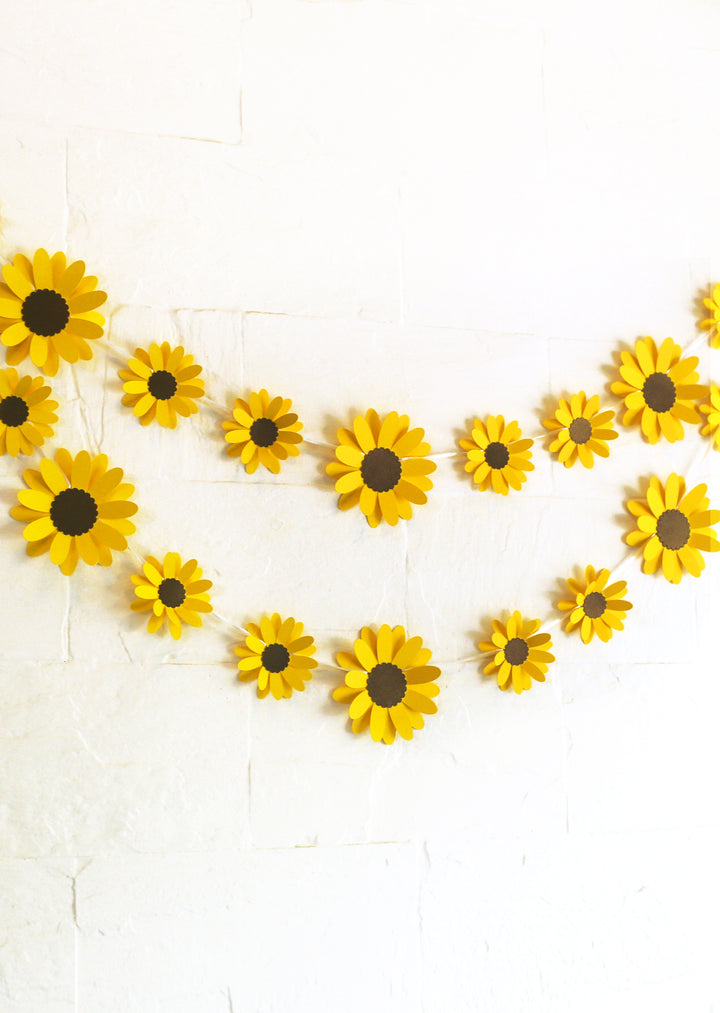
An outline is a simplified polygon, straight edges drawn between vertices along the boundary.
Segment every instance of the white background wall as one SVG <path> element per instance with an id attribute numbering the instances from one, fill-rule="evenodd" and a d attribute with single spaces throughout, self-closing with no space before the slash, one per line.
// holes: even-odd
<path id="1" fill-rule="evenodd" d="M 317 451 L 287 464 L 280 478 L 247 475 L 224 454 L 218 415 L 208 408 L 174 432 L 142 429 L 120 405 L 119 360 L 141 343 L 181 339 L 204 366 L 210 395 L 222 404 L 263 385 L 295 400 L 309 438 L 325 443 L 359 410 L 407 410 L 438 451 L 450 451 L 470 418 L 501 411 L 534 436 L 553 399 L 582 388 L 607 395 L 618 348 L 642 335 L 697 341 L 697 299 L 719 275 L 720 5 L 716 0 L 628 0 L 596 6 L 564 0 L 48 0 L 3 2 L 1 23 L 0 252 L 5 260 L 41 245 L 85 259 L 109 293 L 111 347 L 53 381 L 63 413 L 54 446 L 102 448 L 137 484 L 139 548 L 197 557 L 213 581 L 216 610 L 238 624 L 275 609 L 306 622 L 325 662 L 366 623 L 399 622 L 425 638 L 443 668 L 439 712 L 411 742 L 387 747 L 349 733 L 345 708 L 330 700 L 339 674 L 320 669 L 306 693 L 278 703 L 236 680 L 233 636 L 213 622 L 175 642 L 149 635 L 130 613 L 132 557 L 65 578 L 45 558 L 26 559 L 20 524 L 2 520 L 0 787 L 0 1007 L 4 1013 L 186 1013 L 391 1010 L 411 1013 L 718 1010 L 717 618 L 720 559 L 676 588 L 625 563 L 634 610 L 611 644 L 586 646 L 554 627 L 557 658 L 547 683 L 518 698 L 501 692 L 467 657 L 489 618 L 513 607 L 551 620 L 560 583 L 577 565 L 613 566 L 625 556 L 623 503 L 641 477 L 678 470 L 710 485 L 720 506 L 717 460 L 692 426 L 682 444 L 649 446 L 628 430 L 594 471 L 564 470 L 536 443 L 535 470 L 521 494 L 480 494 L 450 459 L 441 460 L 430 502 L 404 527 L 369 529 L 359 512 L 340 513 Z M 5 511 L 14 501 L 22 466 L 2 458 L 0 492 Z M 702 380 L 720 378 L 720 355 L 699 338 Z"/>

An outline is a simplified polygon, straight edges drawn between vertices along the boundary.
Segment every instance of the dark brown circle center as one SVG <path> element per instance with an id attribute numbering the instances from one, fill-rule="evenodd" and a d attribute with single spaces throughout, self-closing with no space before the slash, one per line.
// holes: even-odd
<path id="1" fill-rule="evenodd" d="M 0 399 L 0 422 L 10 427 L 17 427 L 23 424 L 27 420 L 29 413 L 29 407 L 23 399 L 14 395 L 10 395 Z"/>
<path id="2" fill-rule="evenodd" d="M 279 431 L 275 422 L 268 418 L 263 417 L 255 420 L 252 424 L 250 430 L 250 437 L 257 447 L 269 447 L 276 441 Z"/>
<path id="3" fill-rule="evenodd" d="M 655 372 L 646 378 L 643 388 L 643 395 L 647 405 L 656 412 L 661 413 L 668 411 L 673 407 L 676 399 L 676 388 L 671 378 L 666 373 Z"/>
<path id="4" fill-rule="evenodd" d="M 489 443 L 485 451 L 485 458 L 486 462 L 491 468 L 499 470 L 507 466 L 509 462 L 510 454 L 507 446 L 499 441 Z"/>
<path id="5" fill-rule="evenodd" d="M 86 491 L 72 487 L 62 491 L 54 497 L 50 510 L 50 517 L 56 529 L 63 534 L 70 536 L 78 536 L 86 533 L 92 529 L 98 517 L 97 505 L 93 497 Z"/>
<path id="6" fill-rule="evenodd" d="M 367 686 L 367 691 L 372 701 L 379 706 L 387 708 L 393 707 L 402 701 L 406 693 L 407 683 L 403 671 L 397 666 L 391 663 L 379 663 L 368 673 Z"/>
<path id="7" fill-rule="evenodd" d="M 179 579 L 175 578 L 165 578 L 160 584 L 158 588 L 158 599 L 168 608 L 175 608 L 179 607 L 184 603 L 186 596 L 185 587 Z"/>
<path id="8" fill-rule="evenodd" d="M 290 655 L 287 647 L 279 643 L 274 643 L 266 646 L 263 651 L 262 656 L 262 663 L 264 668 L 271 673 L 279 673 L 283 671 L 287 668 L 290 661 Z"/>
<path id="9" fill-rule="evenodd" d="M 689 541 L 691 530 L 688 519 L 684 513 L 677 509 L 671 509 L 663 512 L 657 520 L 657 535 L 662 545 L 669 550 L 678 550 L 684 547 Z"/>
<path id="10" fill-rule="evenodd" d="M 364 484 L 377 493 L 391 491 L 398 483 L 401 477 L 402 469 L 400 458 L 389 448 L 379 447 L 368 452 L 363 459 L 361 466 L 361 474 Z"/>
<path id="11" fill-rule="evenodd" d="M 572 441 L 578 445 L 582 445 L 588 442 L 592 435 L 592 426 L 590 421 L 583 417 L 574 418 L 569 427 L 569 434 Z"/>
<path id="12" fill-rule="evenodd" d="M 585 596 L 583 606 L 586 617 L 593 619 L 601 617 L 606 610 L 607 606 L 607 601 L 605 597 L 601 592 L 595 591 Z"/>
<path id="13" fill-rule="evenodd" d="M 38 289 L 27 296 L 23 302 L 21 312 L 23 321 L 32 333 L 42 336 L 52 336 L 61 332 L 69 321 L 70 315 L 69 306 L 61 294 L 51 289 Z"/>
<path id="14" fill-rule="evenodd" d="M 173 374 L 166 370 L 157 370 L 151 374 L 148 380 L 148 389 L 151 395 L 159 400 L 169 400 L 176 394 L 178 386 L 177 381 Z"/>
<path id="15" fill-rule="evenodd" d="M 512 666 L 518 666 L 524 664 L 529 655 L 529 646 L 524 638 L 516 637 L 509 640 L 504 649 L 505 660 Z"/>

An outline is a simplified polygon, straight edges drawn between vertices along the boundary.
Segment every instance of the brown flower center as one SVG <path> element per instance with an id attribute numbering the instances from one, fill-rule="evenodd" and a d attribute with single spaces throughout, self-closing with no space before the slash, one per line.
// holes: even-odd
<path id="1" fill-rule="evenodd" d="M 42 336 L 52 336 L 61 332 L 68 323 L 70 316 L 69 306 L 61 294 L 51 289 L 38 289 L 27 296 L 23 302 L 21 312 L 23 321 L 32 333 Z"/>
<path id="2" fill-rule="evenodd" d="M 178 386 L 177 381 L 173 374 L 166 370 L 157 370 L 151 374 L 148 380 L 148 389 L 151 395 L 159 400 L 168 400 L 172 398 L 177 391 Z"/>
<path id="3" fill-rule="evenodd" d="M 368 676 L 366 689 L 372 701 L 380 707 L 390 708 L 401 702 L 405 695 L 407 684 L 403 671 L 397 666 L 391 663 L 379 663 L 371 671 Z"/>
<path id="4" fill-rule="evenodd" d="M 678 550 L 684 547 L 689 541 L 691 530 L 688 519 L 684 513 L 677 509 L 670 509 L 663 512 L 657 520 L 657 535 L 662 545 L 669 550 Z"/>
<path id="5" fill-rule="evenodd" d="M 10 395 L 0 399 L 0 421 L 9 427 L 17 427 L 23 424 L 27 420 L 29 413 L 29 407 L 23 399 L 14 395 Z"/>
<path id="6" fill-rule="evenodd" d="M 592 435 L 592 424 L 587 418 L 581 417 L 573 419 L 569 427 L 569 434 L 572 441 L 578 445 L 582 445 L 588 442 Z"/>
<path id="7" fill-rule="evenodd" d="M 675 385 L 669 376 L 665 373 L 655 372 L 645 379 L 642 392 L 647 405 L 656 412 L 661 413 L 668 411 L 673 407 L 676 399 L 676 390 Z"/>
<path id="8" fill-rule="evenodd" d="M 601 617 L 606 610 L 607 606 L 607 601 L 605 597 L 601 592 L 595 591 L 585 596 L 583 606 L 586 617 L 593 619 Z"/>
<path id="9" fill-rule="evenodd" d="M 77 536 L 85 534 L 93 528 L 98 516 L 97 504 L 94 499 L 87 491 L 72 487 L 62 491 L 54 497 L 50 510 L 50 517 L 56 529 L 63 534 L 70 536 Z"/>
<path id="10" fill-rule="evenodd" d="M 269 447 L 276 441 L 279 431 L 275 422 L 268 418 L 263 417 L 255 420 L 250 429 L 250 437 L 257 447 Z"/>
<path id="11" fill-rule="evenodd" d="M 499 441 L 489 443 L 485 451 L 485 458 L 486 462 L 491 468 L 499 470 L 503 469 L 509 462 L 510 454 L 507 446 Z"/>
<path id="12" fill-rule="evenodd" d="M 529 655 L 529 647 L 526 640 L 520 637 L 516 637 L 509 640 L 504 649 L 505 660 L 512 666 L 520 666 L 526 661 Z"/>
<path id="13" fill-rule="evenodd" d="M 361 466 L 361 474 L 364 484 L 377 493 L 391 491 L 398 483 L 401 477 L 402 469 L 400 458 L 389 448 L 380 447 L 370 451 L 364 456 Z"/>
<path id="14" fill-rule="evenodd" d="M 175 608 L 179 607 L 184 603 L 186 596 L 185 587 L 179 579 L 175 578 L 165 578 L 160 584 L 158 588 L 158 599 L 168 608 Z"/>
<path id="15" fill-rule="evenodd" d="M 279 673 L 283 671 L 288 667 L 290 660 L 290 655 L 287 647 L 279 643 L 273 643 L 265 647 L 261 656 L 263 666 L 269 673 Z"/>

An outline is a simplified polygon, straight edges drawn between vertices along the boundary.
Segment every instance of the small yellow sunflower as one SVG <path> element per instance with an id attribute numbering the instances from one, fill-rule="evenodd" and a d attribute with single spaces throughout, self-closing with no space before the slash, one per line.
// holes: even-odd
<path id="1" fill-rule="evenodd" d="M 605 643 L 612 637 L 613 630 L 622 630 L 627 613 L 633 605 L 623 598 L 627 590 L 627 583 L 620 580 L 606 587 L 611 572 L 606 568 L 596 572 L 592 566 L 587 566 L 585 574 L 585 584 L 572 578 L 566 579 L 573 596 L 572 600 L 560 600 L 557 607 L 562 611 L 569 612 L 565 629 L 569 631 L 580 625 L 581 638 L 585 644 L 590 643 L 595 633 Z"/>
<path id="2" fill-rule="evenodd" d="M 40 470 L 26 469 L 22 475 L 29 489 L 18 491 L 19 504 L 10 511 L 15 520 L 25 522 L 24 537 L 28 541 L 27 554 L 37 556 L 49 550 L 51 560 L 67 575 L 73 574 L 79 558 L 87 564 L 109 566 L 112 562 L 112 551 L 124 551 L 127 547 L 126 536 L 135 532 L 135 524 L 128 519 L 137 512 L 137 505 L 128 498 L 134 493 L 134 486 L 122 482 L 124 473 L 121 468 L 108 469 L 108 457 L 102 454 L 93 457 L 86 451 L 81 451 L 74 457 L 64 447 L 55 454 L 55 459 L 43 458 L 40 462 Z"/>
<path id="3" fill-rule="evenodd" d="M 551 453 L 558 453 L 558 459 L 569 469 L 578 459 L 585 468 L 592 468 L 594 464 L 594 454 L 607 458 L 610 453 L 607 441 L 617 438 L 618 434 L 612 426 L 616 411 L 610 410 L 600 413 L 600 398 L 596 394 L 587 400 L 586 393 L 582 391 L 573 396 L 569 403 L 565 398 L 560 399 L 554 418 L 545 420 L 542 424 L 549 430 L 556 431 L 557 435 L 549 448 Z"/>
<path id="4" fill-rule="evenodd" d="M 459 444 L 467 453 L 466 471 L 472 473 L 474 482 L 484 491 L 491 487 L 496 492 L 507 495 L 510 487 L 518 491 L 527 478 L 525 472 L 535 470 L 531 460 L 532 439 L 523 439 L 521 430 L 516 420 L 505 424 L 504 416 L 488 416 L 485 424 L 476 418 L 471 438 L 460 439 Z"/>
<path id="5" fill-rule="evenodd" d="M 720 388 L 713 384 L 710 389 L 709 403 L 700 405 L 700 411 L 707 416 L 707 421 L 701 431 L 701 435 L 713 436 L 713 440 L 716 450 L 720 450 Z"/>
<path id="6" fill-rule="evenodd" d="M 624 399 L 626 411 L 621 422 L 627 427 L 640 421 L 642 431 L 650 443 L 657 443 L 661 435 L 671 442 L 684 438 L 683 422 L 698 424 L 701 420 L 694 400 L 708 395 L 708 387 L 697 384 L 698 374 L 695 369 L 699 361 L 697 357 L 681 358 L 682 350 L 671 338 L 665 338 L 658 351 L 652 337 L 636 341 L 635 356 L 626 351 L 621 352 L 622 364 L 619 370 L 622 380 L 611 384 L 612 392 Z"/>
<path id="7" fill-rule="evenodd" d="M 709 510 L 709 500 L 706 496 L 707 486 L 702 483 L 686 493 L 685 479 L 674 473 L 668 477 L 665 488 L 657 477 L 651 477 L 645 500 L 630 500 L 627 504 L 628 509 L 637 519 L 637 528 L 627 535 L 626 542 L 633 547 L 644 544 L 644 572 L 652 574 L 661 566 L 665 578 L 672 583 L 680 583 L 684 569 L 694 576 L 698 577 L 706 565 L 700 552 L 714 552 L 720 550 L 720 543 L 711 527 L 720 521 L 720 510 Z"/>
<path id="8" fill-rule="evenodd" d="M 39 377 L 21 376 L 11 367 L 6 369 L 0 369 L 0 455 L 7 453 L 13 457 L 23 454 L 30 455 L 34 448 L 42 446 L 46 438 L 53 436 L 53 425 L 59 420 L 55 412 L 59 404 L 50 398 L 52 391 Z"/>
<path id="9" fill-rule="evenodd" d="M 434 462 L 423 459 L 431 452 L 430 444 L 423 442 L 424 430 L 420 428 L 409 429 L 409 417 L 392 411 L 382 421 L 375 410 L 369 409 L 365 415 L 354 418 L 352 430 L 341 428 L 337 433 L 339 444 L 335 451 L 337 460 L 327 465 L 327 474 L 336 479 L 334 488 L 339 495 L 338 507 L 346 510 L 358 505 L 371 527 L 376 527 L 383 521 L 395 526 L 399 519 L 409 520 L 412 516 L 412 504 L 420 505 L 427 502 L 426 492 L 434 485 L 428 476 L 437 469 Z"/>
<path id="10" fill-rule="evenodd" d="M 208 591 L 212 586 L 212 582 L 202 578 L 202 569 L 198 567 L 197 560 L 192 559 L 183 564 L 178 553 L 168 552 L 163 563 L 149 555 L 143 566 L 143 574 L 132 574 L 137 599 L 131 603 L 131 610 L 138 612 L 151 611 L 147 628 L 150 633 L 158 632 L 166 618 L 172 637 L 177 640 L 181 637 L 183 623 L 198 627 L 202 626 L 202 620 L 199 614 L 213 612 Z"/>
<path id="11" fill-rule="evenodd" d="M 423 714 L 436 714 L 437 707 L 433 699 L 440 692 L 436 682 L 440 675 L 440 669 L 428 664 L 432 656 L 419 636 L 408 639 L 402 626 L 382 625 L 377 633 L 365 626 L 354 644 L 354 653 L 341 652 L 337 656 L 338 664 L 346 671 L 345 684 L 334 691 L 333 696 L 336 701 L 350 704 L 349 711 L 353 732 L 359 733 L 369 727 L 373 740 L 393 744 L 397 732 L 403 739 L 412 740 L 413 731 L 424 727 Z"/>
<path id="12" fill-rule="evenodd" d="M 712 297 L 703 299 L 704 306 L 710 311 L 711 315 L 700 322 L 700 327 L 704 330 L 711 331 L 710 338 L 711 345 L 715 348 L 720 348 L 720 284 L 715 284 Z"/>
<path id="13" fill-rule="evenodd" d="M 554 661 L 554 656 L 546 650 L 552 646 L 550 634 L 537 632 L 540 627 L 540 619 L 524 620 L 520 612 L 516 610 L 510 617 L 506 625 L 496 620 L 492 621 L 493 631 L 490 641 L 479 641 L 478 647 L 484 652 L 495 652 L 494 657 L 484 668 L 484 674 L 491 674 L 497 669 L 497 684 L 503 690 L 509 689 L 511 685 L 517 694 L 530 689 L 532 684 L 532 679 L 543 683 L 550 663 Z"/>
<path id="14" fill-rule="evenodd" d="M 231 445 L 226 448 L 229 456 L 239 456 L 248 474 L 253 474 L 260 464 L 276 475 L 280 472 L 281 462 L 292 456 L 298 456 L 300 452 L 299 445 L 303 440 L 300 431 L 302 427 L 297 414 L 290 411 L 293 401 L 278 396 L 271 399 L 267 390 L 262 389 L 249 395 L 248 401 L 237 398 L 233 412 L 233 420 L 221 423 L 226 431 L 225 439 Z"/>
<path id="15" fill-rule="evenodd" d="M 4 284 L 0 284 L 0 325 L 1 341 L 9 348 L 5 356 L 9 365 L 16 365 L 30 355 L 32 362 L 50 376 L 57 374 L 60 358 L 72 363 L 80 359 L 92 359 L 92 351 L 87 342 L 102 336 L 105 318 L 95 310 L 107 300 L 106 293 L 97 289 L 98 278 L 86 274 L 84 261 L 75 261 L 68 266 L 65 254 L 57 251 L 51 258 L 45 249 L 35 251 L 32 262 L 22 254 L 15 255 L 13 264 L 2 267 Z"/>
<path id="16" fill-rule="evenodd" d="M 178 415 L 187 417 L 199 411 L 197 401 L 204 395 L 204 381 L 198 377 L 203 368 L 194 362 L 194 356 L 185 353 L 183 345 L 172 348 L 168 341 L 160 346 L 153 342 L 147 351 L 141 348 L 136 348 L 135 357 L 130 359 L 127 368 L 119 371 L 120 378 L 124 380 L 122 404 L 131 408 L 143 425 L 149 425 L 155 420 L 162 426 L 176 428 Z"/>
<path id="17" fill-rule="evenodd" d="M 312 678 L 312 670 L 319 664 L 312 656 L 316 650 L 313 637 L 303 634 L 303 624 L 291 617 L 283 621 L 277 612 L 270 617 L 263 616 L 259 625 L 248 623 L 248 635 L 244 644 L 236 647 L 235 652 L 240 659 L 238 665 L 240 681 L 249 681 L 257 678 L 257 695 L 263 699 L 271 692 L 275 699 L 292 697 L 293 690 L 304 691 L 306 682 Z"/>

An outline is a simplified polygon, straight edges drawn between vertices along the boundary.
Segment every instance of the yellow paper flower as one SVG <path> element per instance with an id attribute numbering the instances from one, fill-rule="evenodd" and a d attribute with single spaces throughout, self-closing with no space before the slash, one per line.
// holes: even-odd
<path id="1" fill-rule="evenodd" d="M 50 398 L 52 391 L 40 377 L 20 376 L 14 368 L 0 369 L 0 455 L 7 453 L 14 458 L 21 454 L 30 455 L 34 448 L 42 446 L 46 438 L 53 436 L 53 426 L 58 420 L 55 410 L 59 404 Z"/>
<path id="2" fill-rule="evenodd" d="M 720 450 L 720 388 L 713 384 L 710 389 L 709 403 L 700 405 L 700 411 L 707 416 L 707 421 L 701 430 L 701 435 L 713 436 L 714 445 L 716 450 Z"/>
<path id="3" fill-rule="evenodd" d="M 92 359 L 92 351 L 87 342 L 102 336 L 105 320 L 103 316 L 94 311 L 108 299 L 106 293 L 97 289 L 98 278 L 85 275 L 84 261 L 75 261 L 68 266 L 65 254 L 57 251 L 51 258 L 45 249 L 35 251 L 32 262 L 22 254 L 15 255 L 13 264 L 2 267 L 4 284 L 0 284 L 0 330 L 2 342 L 8 347 L 6 358 L 9 365 L 16 365 L 30 355 L 32 362 L 50 376 L 57 374 L 60 358 L 72 363 L 80 359 Z"/>
<path id="4" fill-rule="evenodd" d="M 579 626 L 583 642 L 588 645 L 595 634 L 606 643 L 612 636 L 614 630 L 622 630 L 627 613 L 632 607 L 632 603 L 622 599 L 628 589 L 625 581 L 619 581 L 607 586 L 610 575 L 608 568 L 596 572 L 592 566 L 587 566 L 585 573 L 585 583 L 568 577 L 567 582 L 573 596 L 571 600 L 560 600 L 557 607 L 562 611 L 569 612 L 565 629 L 569 631 Z"/>
<path id="5" fill-rule="evenodd" d="M 665 578 L 671 583 L 679 583 L 684 569 L 694 576 L 698 577 L 706 565 L 700 552 L 714 552 L 720 550 L 720 543 L 711 527 L 720 521 L 720 510 L 708 510 L 707 486 L 702 483 L 686 493 L 685 479 L 674 473 L 668 477 L 665 488 L 657 477 L 651 477 L 645 500 L 630 500 L 627 504 L 628 509 L 637 519 L 637 529 L 628 534 L 626 541 L 631 546 L 644 545 L 643 571 L 652 574 L 661 566 Z"/>
<path id="6" fill-rule="evenodd" d="M 124 472 L 121 468 L 108 469 L 108 457 L 103 454 L 92 457 L 87 451 L 81 451 L 74 457 L 64 448 L 57 451 L 54 459 L 42 458 L 39 471 L 27 468 L 22 476 L 30 489 L 18 491 L 19 504 L 10 511 L 15 520 L 25 522 L 24 537 L 28 541 L 27 554 L 34 557 L 49 551 L 51 560 L 67 575 L 73 574 L 79 558 L 87 564 L 109 566 L 112 562 L 112 551 L 124 551 L 127 547 L 126 536 L 135 532 L 135 524 L 128 518 L 137 512 L 137 505 L 128 498 L 134 493 L 134 486 L 122 482 Z"/>
<path id="7" fill-rule="evenodd" d="M 306 682 L 312 678 L 312 670 L 319 664 L 312 656 L 315 652 L 314 638 L 307 635 L 303 636 L 303 624 L 291 617 L 283 621 L 277 612 L 270 617 L 263 616 L 259 624 L 248 623 L 248 635 L 244 644 L 236 647 L 235 652 L 240 659 L 238 663 L 239 679 L 243 681 L 257 680 L 257 695 L 264 699 L 270 692 L 275 699 L 290 698 L 294 690 L 304 691 Z"/>
<path id="8" fill-rule="evenodd" d="M 354 644 L 354 653 L 340 652 L 336 661 L 346 671 L 345 684 L 334 691 L 333 698 L 339 702 L 348 703 L 353 732 L 360 733 L 369 727 L 373 740 L 393 744 L 397 733 L 407 740 L 412 739 L 414 730 L 424 727 L 423 714 L 436 714 L 437 707 L 432 698 L 440 693 L 436 681 L 440 675 L 440 668 L 428 665 L 432 655 L 419 636 L 408 639 L 402 626 L 382 625 L 377 633 L 365 626 Z"/>
<path id="9" fill-rule="evenodd" d="M 491 487 L 496 492 L 507 495 L 510 488 L 520 490 L 527 477 L 525 472 L 535 470 L 531 460 L 532 439 L 521 439 L 522 433 L 518 423 L 514 421 L 505 424 L 504 416 L 488 416 L 485 424 L 479 419 L 475 419 L 472 437 L 461 439 L 458 444 L 467 452 L 466 471 L 473 474 L 473 480 L 483 491 Z"/>
<path id="10" fill-rule="evenodd" d="M 682 439 L 684 435 L 683 422 L 697 423 L 701 421 L 694 401 L 707 395 L 709 388 L 697 384 L 698 375 L 695 369 L 699 361 L 697 357 L 681 358 L 682 350 L 671 338 L 664 339 L 658 351 L 652 337 L 647 337 L 635 343 L 635 357 L 626 351 L 622 351 L 621 380 L 610 385 L 613 392 L 624 399 L 626 410 L 622 420 L 624 425 L 629 426 L 640 421 L 642 431 L 650 443 L 657 443 L 661 435 L 671 442 Z"/>
<path id="11" fill-rule="evenodd" d="M 354 418 L 352 430 L 341 428 L 337 433 L 339 444 L 335 451 L 337 460 L 327 465 L 326 473 L 335 479 L 335 489 L 339 496 L 338 506 L 344 511 L 358 505 L 371 527 L 377 527 L 383 521 L 395 526 L 399 519 L 409 520 L 412 516 L 412 504 L 420 505 L 427 502 L 426 492 L 434 485 L 428 476 L 437 468 L 434 462 L 423 459 L 431 452 L 430 444 L 423 442 L 424 430 L 420 428 L 409 429 L 409 417 L 392 411 L 382 421 L 375 410 L 369 409 L 365 415 Z"/>
<path id="12" fill-rule="evenodd" d="M 155 420 L 162 426 L 176 428 L 178 415 L 187 417 L 199 411 L 197 401 L 204 395 L 204 381 L 198 377 L 203 368 L 194 362 L 194 356 L 185 353 L 183 345 L 172 348 L 168 341 L 159 346 L 154 342 L 147 351 L 141 348 L 136 348 L 135 357 L 129 360 L 128 367 L 119 371 L 120 378 L 126 381 L 123 386 L 125 393 L 122 399 L 123 405 L 130 407 L 143 425 L 149 425 Z"/>
<path id="13" fill-rule="evenodd" d="M 609 410 L 599 413 L 600 399 L 596 394 L 587 400 L 584 390 L 573 396 L 569 403 L 565 398 L 560 399 L 554 418 L 545 420 L 543 424 L 547 429 L 557 432 L 557 436 L 550 446 L 550 452 L 558 454 L 558 459 L 569 469 L 578 459 L 585 468 L 593 468 L 595 454 L 607 458 L 610 452 L 607 441 L 617 438 L 618 434 L 613 427 L 615 410 Z"/>
<path id="14" fill-rule="evenodd" d="M 704 330 L 711 331 L 710 338 L 711 345 L 715 348 L 720 348 L 720 284 L 715 284 L 712 298 L 703 299 L 704 306 L 709 310 L 711 315 L 700 322 L 700 327 Z"/>
<path id="15" fill-rule="evenodd" d="M 213 582 L 202 578 L 202 569 L 198 567 L 197 560 L 192 559 L 183 564 L 178 553 L 168 552 L 162 564 L 153 556 L 148 556 L 143 566 L 143 574 L 132 574 L 137 599 L 131 603 L 131 610 L 141 613 L 151 611 L 147 627 L 149 633 L 158 632 L 166 619 L 172 637 L 177 640 L 181 637 L 183 623 L 198 627 L 203 626 L 200 614 L 213 612 L 208 592 Z"/>
<path id="16" fill-rule="evenodd" d="M 249 395 L 248 401 L 237 398 L 233 412 L 233 420 L 221 423 L 226 431 L 225 439 L 231 445 L 226 448 L 229 456 L 239 456 L 248 474 L 253 474 L 260 464 L 276 475 L 280 472 L 282 462 L 289 457 L 298 456 L 300 452 L 299 445 L 303 440 L 299 430 L 303 428 L 296 413 L 291 412 L 292 401 L 278 396 L 271 399 L 267 390 L 262 389 Z"/>
<path id="17" fill-rule="evenodd" d="M 492 621 L 493 632 L 490 640 L 479 642 L 478 646 L 484 652 L 495 652 L 493 659 L 484 667 L 484 674 L 491 674 L 497 670 L 497 684 L 503 690 L 509 689 L 511 685 L 517 694 L 530 689 L 532 684 L 532 679 L 543 683 L 550 663 L 554 661 L 554 656 L 546 650 L 552 646 L 550 634 L 537 632 L 540 627 L 540 619 L 524 620 L 520 612 L 516 610 L 510 617 L 506 625 L 497 620 Z"/>

